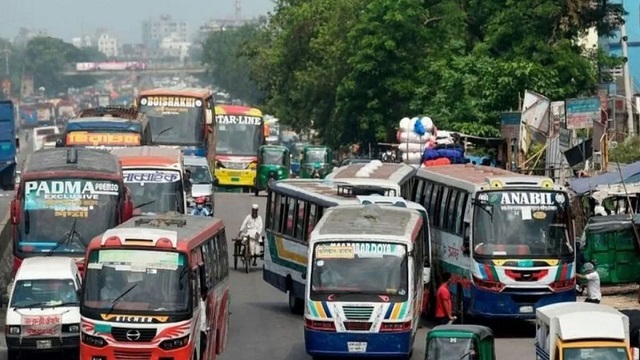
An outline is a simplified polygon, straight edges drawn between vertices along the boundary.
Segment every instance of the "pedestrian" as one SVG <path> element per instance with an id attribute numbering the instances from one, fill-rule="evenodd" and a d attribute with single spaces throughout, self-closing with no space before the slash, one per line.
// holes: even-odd
<path id="1" fill-rule="evenodd" d="M 600 304 L 602 296 L 600 285 L 600 279 L 598 274 L 595 270 L 594 265 L 590 262 L 586 262 L 584 268 L 585 274 L 575 274 L 578 278 L 587 280 L 587 297 L 584 302 Z"/>
<path id="2" fill-rule="evenodd" d="M 436 294 L 436 301 L 435 314 L 436 320 L 439 325 L 447 324 L 456 320 L 456 316 L 453 316 L 451 299 L 451 295 L 449 289 L 451 274 L 445 271 L 442 276 L 442 282 L 439 287 Z"/>

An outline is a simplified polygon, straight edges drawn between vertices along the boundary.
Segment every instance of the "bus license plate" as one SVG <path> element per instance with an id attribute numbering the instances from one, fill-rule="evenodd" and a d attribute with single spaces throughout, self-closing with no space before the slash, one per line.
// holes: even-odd
<path id="1" fill-rule="evenodd" d="M 534 309 L 533 306 L 521 306 L 519 310 L 521 314 L 522 313 L 533 313 Z"/>
<path id="2" fill-rule="evenodd" d="M 52 347 L 51 340 L 37 340 L 36 345 L 37 349 L 49 349 Z"/>
<path id="3" fill-rule="evenodd" d="M 348 342 L 348 352 L 353 353 L 365 353 L 367 348 L 367 342 Z"/>

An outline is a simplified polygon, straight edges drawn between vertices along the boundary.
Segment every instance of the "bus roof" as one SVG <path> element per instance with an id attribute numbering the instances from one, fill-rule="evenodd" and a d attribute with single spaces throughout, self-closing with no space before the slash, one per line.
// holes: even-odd
<path id="1" fill-rule="evenodd" d="M 21 173 L 23 177 L 27 178 L 29 173 L 44 172 L 67 171 L 85 171 L 105 173 L 115 175 L 121 178 L 121 168 L 120 163 L 116 157 L 109 152 L 98 150 L 82 148 L 52 148 L 50 149 L 44 149 L 27 155 Z"/>
<path id="2" fill-rule="evenodd" d="M 367 195 L 378 192 L 386 192 L 386 189 L 373 186 L 355 186 L 329 180 L 303 179 L 285 179 L 271 184 L 270 189 L 280 194 L 292 196 L 301 199 L 314 202 L 322 206 L 335 206 L 349 202 L 356 203 L 356 195 Z"/>
<path id="3" fill-rule="evenodd" d="M 246 115 L 262 117 L 263 116 L 262 111 L 256 108 L 248 107 L 244 106 L 228 105 L 216 105 L 215 110 L 215 115 Z"/>
<path id="4" fill-rule="evenodd" d="M 101 117 L 95 117 L 91 118 L 77 118 L 68 120 L 65 131 L 75 131 L 98 130 L 107 130 L 130 131 L 140 132 L 143 125 L 141 121 L 117 118 Z"/>
<path id="5" fill-rule="evenodd" d="M 461 165 L 448 165 L 432 166 L 418 169 L 416 174 L 418 178 L 425 178 L 435 180 L 441 183 L 449 184 L 456 187 L 470 191 L 485 190 L 493 189 L 498 190 L 503 187 L 523 187 L 546 188 L 558 190 L 564 187 L 554 184 L 552 179 L 544 176 L 532 176 L 524 175 L 498 168 L 486 166 L 467 164 Z"/>
<path id="6" fill-rule="evenodd" d="M 187 251 L 192 249 L 224 228 L 224 224 L 221 219 L 208 217 L 193 216 L 177 213 L 168 213 L 160 215 L 135 217 L 99 235 L 91 241 L 88 250 L 108 246 L 107 241 L 112 237 L 117 237 L 123 247 L 130 246 L 138 248 L 148 248 L 156 245 L 163 238 L 170 240 L 172 248 Z"/>
<path id="7" fill-rule="evenodd" d="M 394 207 L 383 207 L 375 205 L 346 205 L 332 208 L 326 211 L 314 230 L 312 236 L 317 237 L 336 235 L 345 235 L 356 236 L 363 241 L 362 235 L 408 237 L 415 233 L 419 230 L 422 223 L 422 219 L 416 211 L 409 209 Z"/>
<path id="8" fill-rule="evenodd" d="M 397 184 L 401 184 L 410 179 L 416 172 L 416 168 L 403 163 L 383 163 L 378 160 L 373 160 L 368 163 L 364 163 L 351 164 L 341 167 L 335 168 L 333 172 L 327 175 L 326 179 L 356 183 L 361 182 L 369 182 L 372 180 L 380 180 L 389 181 Z"/>
<path id="9" fill-rule="evenodd" d="M 140 92 L 139 97 L 150 96 L 177 96 L 194 97 L 202 99 L 205 99 L 213 95 L 213 92 L 209 90 L 200 88 L 175 87 L 177 88 L 158 88 L 146 90 Z"/>
<path id="10" fill-rule="evenodd" d="M 114 155 L 118 157 L 123 167 L 148 166 L 171 166 L 182 163 L 183 155 L 181 150 L 167 147 L 149 146 L 139 146 L 135 147 L 130 147 L 114 149 L 110 152 Z"/>

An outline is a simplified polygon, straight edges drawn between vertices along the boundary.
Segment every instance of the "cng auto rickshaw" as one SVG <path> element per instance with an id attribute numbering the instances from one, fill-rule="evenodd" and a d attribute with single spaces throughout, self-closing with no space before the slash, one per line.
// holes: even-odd
<path id="1" fill-rule="evenodd" d="M 441 325 L 435 327 L 427 334 L 425 360 L 496 360 L 494 338 L 492 330 L 486 326 L 474 325 Z"/>
<path id="2" fill-rule="evenodd" d="M 290 174 L 290 152 L 285 146 L 271 145 L 260 146 L 258 156 L 257 173 L 255 179 L 255 196 L 258 196 L 260 190 L 264 190 L 270 182 L 279 180 L 289 178 Z"/>
<path id="3" fill-rule="evenodd" d="M 323 146 L 306 146 L 303 150 L 303 155 L 300 170 L 300 178 L 325 178 L 333 169 L 332 159 L 333 155 L 332 151 L 329 147 Z"/>

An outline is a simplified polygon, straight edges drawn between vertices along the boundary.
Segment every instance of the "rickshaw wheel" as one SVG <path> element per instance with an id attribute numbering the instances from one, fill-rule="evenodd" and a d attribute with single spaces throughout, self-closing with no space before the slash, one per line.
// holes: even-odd
<path id="1" fill-rule="evenodd" d="M 259 195 L 259 189 L 257 188 L 255 188 L 254 192 L 254 196 L 258 197 Z"/>

